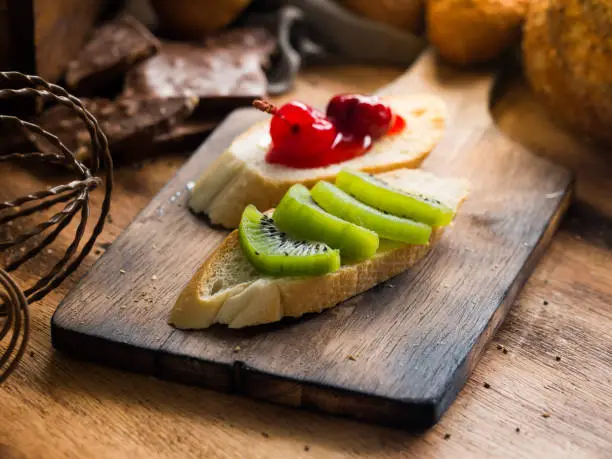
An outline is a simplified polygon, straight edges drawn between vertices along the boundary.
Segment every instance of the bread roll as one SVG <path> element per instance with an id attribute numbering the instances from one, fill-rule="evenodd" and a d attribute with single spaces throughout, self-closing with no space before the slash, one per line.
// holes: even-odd
<path id="1" fill-rule="evenodd" d="M 151 0 L 151 4 L 156 14 L 160 27 L 164 33 L 178 39 L 198 40 L 225 27 L 230 23 L 250 4 L 251 0 Z"/>
<path id="2" fill-rule="evenodd" d="M 540 0 L 533 2 L 529 9 L 525 26 L 523 43 L 524 65 L 526 76 L 533 89 L 550 109 L 550 113 L 571 129 L 608 145 L 612 145 L 612 41 L 610 37 L 612 32 L 612 3 L 608 0 Z"/>
<path id="3" fill-rule="evenodd" d="M 529 0 L 428 0 L 426 18 L 427 33 L 430 41 L 435 46 L 442 57 L 455 64 L 464 65 L 487 61 L 497 57 L 505 50 L 519 41 L 520 33 Z"/>
<path id="4" fill-rule="evenodd" d="M 339 0 L 339 2 L 348 9 L 371 20 L 389 25 L 403 30 L 412 32 L 416 34 L 421 34 L 424 29 L 424 0 L 380 0 L 376 1 L 368 0 Z"/>

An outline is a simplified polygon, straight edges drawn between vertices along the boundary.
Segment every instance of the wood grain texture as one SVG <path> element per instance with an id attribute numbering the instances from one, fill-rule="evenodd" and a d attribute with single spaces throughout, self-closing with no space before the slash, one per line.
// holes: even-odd
<path id="1" fill-rule="evenodd" d="M 410 428 L 426 428 L 437 422 L 462 388 L 486 344 L 491 338 L 550 240 L 569 202 L 572 178 L 566 170 L 534 156 L 501 135 L 488 117 L 468 116 L 469 123 L 462 123 L 463 107 L 480 104 L 487 108 L 492 75 L 463 83 L 478 90 L 465 91 L 458 82 L 449 94 L 461 93 L 464 98 L 449 98 L 455 122 L 442 143 L 426 162 L 426 168 L 441 175 L 466 177 L 474 187 L 452 230 L 426 260 L 417 267 L 329 311 L 301 320 L 238 331 L 220 327 L 194 332 L 176 331 L 166 321 L 177 295 L 203 261 L 226 235 L 185 210 L 186 188 L 237 135 L 264 115 L 250 109 L 232 114 L 149 205 L 60 306 L 52 322 L 53 345 L 67 353 L 164 378 L 188 382 L 276 402 Z M 427 78 L 431 88 L 447 85 L 436 80 L 439 63 L 428 53 L 408 73 L 383 91 L 389 95 L 415 90 L 415 82 Z"/>
<path id="2" fill-rule="evenodd" d="M 236 396 L 181 385 L 67 358 L 51 350 L 48 323 L 58 303 L 115 238 L 183 164 L 183 156 L 166 156 L 143 164 L 141 168 L 123 167 L 117 171 L 112 221 L 106 225 L 97 254 L 92 252 L 80 270 L 48 298 L 32 307 L 33 323 L 32 343 L 20 369 L 0 390 L 0 452 L 10 458 L 90 458 L 135 459 L 236 458 L 263 459 L 306 458 L 431 459 L 467 457 L 504 459 L 545 458 L 607 458 L 612 447 L 612 418 L 608 415 L 612 393 L 611 375 L 612 321 L 609 305 L 612 301 L 612 166 L 607 155 L 567 134 L 550 122 L 519 74 L 510 74 L 494 87 L 497 96 L 492 105 L 494 117 L 502 132 L 534 151 L 576 171 L 576 199 L 556 236 L 462 391 L 442 420 L 433 428 L 419 435 L 261 403 Z M 324 104 L 329 96 L 340 91 L 370 92 L 401 74 L 393 68 L 337 67 L 306 69 L 298 79 L 295 92 L 283 96 Z M 62 174 L 57 171 L 28 172 L 25 166 L 0 165 L 0 197 L 5 198 L 53 184 Z M 28 266 L 20 274 L 20 281 L 30 284 L 39 272 L 37 266 Z M 57 254 L 42 254 L 40 264 L 50 263 Z M 65 237 L 57 243 L 63 249 L 70 243 Z"/>

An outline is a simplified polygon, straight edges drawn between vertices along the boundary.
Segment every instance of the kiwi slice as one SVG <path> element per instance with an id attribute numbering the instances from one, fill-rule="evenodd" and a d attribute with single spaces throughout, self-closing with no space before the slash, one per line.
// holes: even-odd
<path id="1" fill-rule="evenodd" d="M 259 212 L 255 206 L 249 204 L 243 212 L 239 228 L 239 238 L 242 249 L 246 257 L 258 271 L 273 276 L 296 276 L 321 275 L 335 271 L 340 268 L 340 253 L 323 243 L 297 240 L 280 231 L 272 218 Z"/>
<path id="2" fill-rule="evenodd" d="M 323 242 L 335 249 L 339 249 L 342 257 L 354 261 L 370 258 L 375 254 L 379 244 L 378 235 L 372 231 L 341 219 L 328 213 L 316 204 L 312 198 L 309 191 L 304 185 L 296 184 L 290 188 L 274 211 L 273 217 L 277 227 L 282 231 L 297 239 L 316 240 Z"/>
<path id="3" fill-rule="evenodd" d="M 383 181 L 369 174 L 354 171 L 342 170 L 337 176 L 335 183 L 337 187 L 356 198 L 362 202 L 378 209 L 400 217 L 408 218 L 434 226 L 446 226 L 452 221 L 454 214 L 452 209 L 438 200 L 421 194 L 401 191 L 393 188 Z"/>
<path id="4" fill-rule="evenodd" d="M 432 228 L 426 224 L 409 219 L 391 215 L 365 204 L 328 182 L 320 181 L 311 189 L 311 194 L 316 203 L 328 212 L 340 218 L 369 229 L 375 231 L 380 237 L 411 244 L 427 244 L 431 234 Z"/>

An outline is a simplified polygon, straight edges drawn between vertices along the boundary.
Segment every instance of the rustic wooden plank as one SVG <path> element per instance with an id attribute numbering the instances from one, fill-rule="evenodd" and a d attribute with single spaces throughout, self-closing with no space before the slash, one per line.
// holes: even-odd
<path id="1" fill-rule="evenodd" d="M 440 66 L 429 53 L 406 76 L 384 90 L 389 94 L 418 90 L 418 82 L 426 79 L 425 89 L 445 88 L 440 92 L 448 102 L 454 120 L 453 128 L 426 163 L 426 168 L 443 175 L 468 177 L 474 188 L 451 233 L 423 264 L 328 312 L 305 319 L 240 331 L 216 327 L 201 333 L 172 330 L 165 322 L 178 292 L 225 234 L 185 211 L 185 187 L 240 132 L 261 116 L 253 111 L 240 111 L 231 116 L 150 204 L 66 299 L 53 318 L 53 334 L 55 347 L 89 358 L 88 335 L 96 337 L 96 358 L 128 369 L 133 364 L 136 370 L 283 403 L 408 427 L 426 427 L 436 422 L 452 402 L 470 374 L 482 350 L 499 325 L 549 241 L 570 199 L 572 179 L 566 170 L 534 156 L 498 133 L 486 109 L 493 78 L 485 73 L 471 79 L 460 73 L 454 82 L 451 70 Z M 136 365 L 143 348 L 148 351 L 144 364 Z M 349 354 L 358 356 L 355 361 L 345 358 Z"/>

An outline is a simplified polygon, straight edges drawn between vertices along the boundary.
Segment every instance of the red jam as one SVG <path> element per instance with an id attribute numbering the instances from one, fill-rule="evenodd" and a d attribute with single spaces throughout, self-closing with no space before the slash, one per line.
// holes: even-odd
<path id="1" fill-rule="evenodd" d="M 298 102 L 290 102 L 277 109 L 266 102 L 258 101 L 256 107 L 273 115 L 270 127 L 272 146 L 266 156 L 266 161 L 296 168 L 310 168 L 321 167 L 342 162 L 364 155 L 376 140 L 386 135 L 395 135 L 403 131 L 406 125 L 405 120 L 397 114 L 393 114 L 389 106 L 381 102 L 378 98 L 358 95 L 340 95 L 333 98 L 328 105 L 326 115 L 305 104 Z"/>

